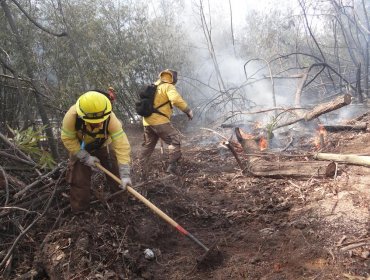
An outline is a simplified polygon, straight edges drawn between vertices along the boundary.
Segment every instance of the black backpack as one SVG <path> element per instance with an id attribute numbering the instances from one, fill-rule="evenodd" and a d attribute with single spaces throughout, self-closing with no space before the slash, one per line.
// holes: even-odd
<path id="1" fill-rule="evenodd" d="M 137 102 L 135 104 L 137 114 L 144 117 L 148 117 L 155 113 L 162 115 L 168 118 L 168 116 L 167 116 L 158 110 L 160 108 L 168 103 L 172 104 L 170 102 L 169 100 L 162 104 L 157 107 L 154 107 L 154 100 L 157 89 L 157 85 L 153 84 L 151 84 L 143 87 L 143 89 L 139 92 L 139 96 L 140 100 Z"/>

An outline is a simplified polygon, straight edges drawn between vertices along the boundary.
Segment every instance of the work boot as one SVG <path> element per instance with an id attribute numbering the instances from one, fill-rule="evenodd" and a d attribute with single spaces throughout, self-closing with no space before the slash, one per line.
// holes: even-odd
<path id="1" fill-rule="evenodd" d="M 166 172 L 169 173 L 176 175 L 177 175 L 177 163 L 175 162 L 171 162 L 173 163 L 169 163 L 168 168 L 167 166 Z"/>

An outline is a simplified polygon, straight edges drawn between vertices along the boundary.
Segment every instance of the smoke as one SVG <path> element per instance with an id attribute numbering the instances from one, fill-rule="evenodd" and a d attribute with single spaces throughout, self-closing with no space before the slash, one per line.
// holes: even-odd
<path id="1" fill-rule="evenodd" d="M 180 77 L 178 85 L 179 90 L 194 109 L 198 126 L 219 125 L 225 122 L 251 122 L 257 120 L 261 122 L 269 122 L 273 116 L 273 112 L 262 115 L 242 114 L 252 109 L 271 108 L 275 106 L 282 106 L 291 105 L 294 100 L 295 81 L 279 80 L 274 80 L 274 88 L 272 85 L 268 66 L 264 60 L 246 62 L 254 57 L 241 57 L 241 46 L 239 38 L 242 34 L 247 14 L 255 4 L 250 6 L 246 1 L 231 1 L 233 14 L 233 29 L 231 29 L 231 21 L 229 1 L 217 1 L 203 2 L 203 10 L 200 9 L 199 2 L 192 1 L 191 3 L 184 3 L 184 10 L 178 14 L 184 17 L 179 19 L 183 23 L 182 27 L 189 43 L 188 49 L 191 54 L 191 72 L 180 73 Z M 203 11 L 205 20 L 202 26 L 201 11 Z M 274 91 L 276 104 L 272 100 Z"/>

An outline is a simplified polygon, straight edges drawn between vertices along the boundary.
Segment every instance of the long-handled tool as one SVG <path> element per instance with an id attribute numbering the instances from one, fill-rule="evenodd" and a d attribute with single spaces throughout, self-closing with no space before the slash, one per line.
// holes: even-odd
<path id="1" fill-rule="evenodd" d="M 209 248 L 201 242 L 194 236 L 186 230 L 180 225 L 171 218 L 147 199 L 130 186 L 127 186 L 127 191 L 132 195 L 143 203 L 149 208 L 156 214 L 181 233 L 197 244 L 205 250 L 205 254 L 200 258 L 198 258 L 198 264 L 203 263 L 207 260 L 208 261 L 212 261 L 217 263 L 223 260 L 222 256 L 220 251 L 215 251 L 216 245 Z M 108 175 L 118 183 L 121 184 L 121 180 L 107 169 L 103 167 L 100 163 L 96 163 L 96 166 L 106 174 Z"/>

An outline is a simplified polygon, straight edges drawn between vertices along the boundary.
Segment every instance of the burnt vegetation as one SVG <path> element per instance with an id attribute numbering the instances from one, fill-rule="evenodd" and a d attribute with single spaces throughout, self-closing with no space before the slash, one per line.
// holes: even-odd
<path id="1" fill-rule="evenodd" d="M 369 92 L 369 45 L 370 35 L 369 4 L 366 0 L 342 1 L 296 0 L 291 7 L 270 7 L 263 11 L 246 9 L 241 27 L 233 1 L 229 1 L 222 14 L 206 1 L 195 1 L 191 8 L 195 20 L 189 33 L 182 13 L 185 9 L 183 1 L 171 1 L 171 7 L 150 7 L 140 1 L 69 1 L 30 1 L 0 0 L 0 39 L 0 167 L 0 278 L 9 279 L 323 279 L 366 279 L 370 278 L 369 191 L 370 173 Z M 118 95 L 113 109 L 122 122 L 132 147 L 132 170 L 133 188 L 212 250 L 205 263 L 200 262 L 205 251 L 169 225 L 129 192 L 115 193 L 106 187 L 106 175 L 100 172 L 94 173 L 91 191 L 93 195 L 89 211 L 74 216 L 69 205 L 69 186 L 65 179 L 67 155 L 59 139 L 61 121 L 65 112 L 81 93 L 93 88 L 105 89 L 113 85 Z M 166 67 L 179 71 L 178 88 L 196 114 L 191 123 L 182 114 L 174 114 L 173 123 L 182 133 L 183 156 L 180 163 L 181 172 L 178 176 L 166 174 L 166 146 L 158 146 L 151 161 L 151 173 L 143 182 L 138 164 L 142 129 L 140 119 L 135 112 L 137 93 L 143 84 L 153 82 L 158 72 Z"/>

